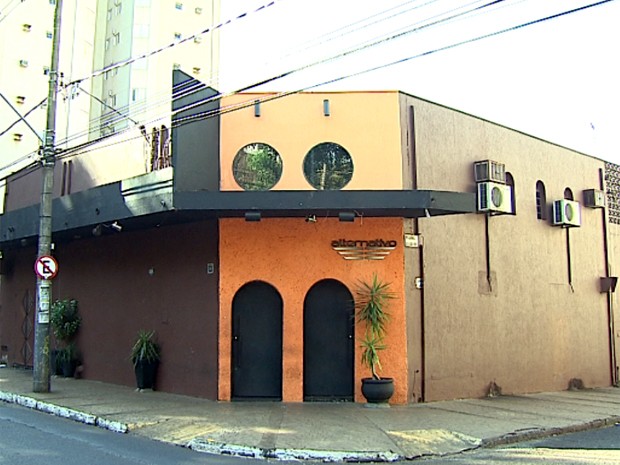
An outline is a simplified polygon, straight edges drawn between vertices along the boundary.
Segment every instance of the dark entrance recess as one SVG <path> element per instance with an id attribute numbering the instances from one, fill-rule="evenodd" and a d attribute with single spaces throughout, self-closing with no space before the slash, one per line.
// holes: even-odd
<path id="1" fill-rule="evenodd" d="M 232 313 L 233 317 L 232 332 L 232 400 L 282 400 L 282 298 L 276 289 L 266 282 L 254 281 L 242 286 L 233 298 Z"/>
<path id="2" fill-rule="evenodd" d="M 317 282 L 309 291 L 304 301 L 304 401 L 352 401 L 354 384 L 353 375 L 354 345 L 354 314 L 353 297 L 347 288 L 338 281 L 329 279 Z"/>

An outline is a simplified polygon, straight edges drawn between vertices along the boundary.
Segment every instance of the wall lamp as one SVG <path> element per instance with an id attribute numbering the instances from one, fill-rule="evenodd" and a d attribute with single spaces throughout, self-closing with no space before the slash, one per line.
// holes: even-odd
<path id="1" fill-rule="evenodd" d="M 340 222 L 354 222 L 356 216 L 355 212 L 339 212 L 338 217 Z"/>
<path id="2" fill-rule="evenodd" d="M 305 222 L 310 223 L 316 223 L 317 221 L 317 219 L 315 215 L 309 215 L 305 217 Z"/>
<path id="3" fill-rule="evenodd" d="M 250 212 L 245 212 L 245 221 L 250 222 L 257 222 L 261 221 L 261 213 L 252 211 Z"/>

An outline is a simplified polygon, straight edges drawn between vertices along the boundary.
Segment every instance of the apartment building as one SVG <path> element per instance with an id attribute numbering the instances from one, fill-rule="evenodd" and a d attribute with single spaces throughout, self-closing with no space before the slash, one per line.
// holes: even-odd
<path id="1" fill-rule="evenodd" d="M 9 2 L 3 11 L 0 33 L 0 91 L 17 112 L 25 116 L 32 129 L 22 122 L 11 107 L 4 101 L 0 102 L 0 131 L 7 131 L 0 139 L 0 173 L 34 162 L 46 127 L 46 104 L 53 37 L 53 18 L 56 4 L 55 0 L 34 0 L 29 2 Z M 64 0 L 61 34 L 62 48 L 59 59 L 59 77 L 61 85 L 58 97 L 56 129 L 59 147 L 66 147 L 69 143 L 78 144 L 84 141 L 88 131 L 88 117 L 90 109 L 90 100 L 86 93 L 90 91 L 90 82 L 82 81 L 78 87 L 65 88 L 62 84 L 89 76 L 91 71 L 94 46 L 92 31 L 95 25 L 95 1 Z M 22 160 L 19 165 L 11 166 L 14 160 Z M 70 143 L 67 136 L 73 136 Z"/>
<path id="2" fill-rule="evenodd" d="M 57 187 L 63 195 L 88 187 L 93 183 L 72 180 L 76 171 L 97 171 L 101 164 L 115 164 L 119 170 L 108 172 L 108 182 L 150 170 L 153 163 L 169 163 L 169 133 L 173 69 L 183 69 L 208 82 L 218 76 L 219 47 L 218 33 L 212 29 L 219 19 L 219 1 L 123 0 L 63 0 L 61 15 L 60 54 L 56 128 L 56 146 L 60 150 Z M 28 2 L 10 2 L 3 13 L 0 31 L 0 91 L 20 114 L 25 115 L 35 134 L 21 121 L 10 106 L 0 101 L 0 131 L 11 127 L 0 139 L 0 172 L 8 173 L 35 162 L 46 125 L 46 103 L 56 0 L 32 0 Z M 75 159 L 76 152 L 90 154 Z M 13 160 L 22 160 L 15 166 Z"/>
<path id="3" fill-rule="evenodd" d="M 210 85 L 218 74 L 218 46 L 215 33 L 211 32 L 219 15 L 219 1 L 201 1 L 108 0 L 98 2 L 95 38 L 94 70 L 105 70 L 93 78 L 93 91 L 99 98 L 99 104 L 91 106 L 92 138 L 113 134 L 132 126 L 170 125 L 170 90 L 172 86 L 171 69 L 183 69 Z"/>

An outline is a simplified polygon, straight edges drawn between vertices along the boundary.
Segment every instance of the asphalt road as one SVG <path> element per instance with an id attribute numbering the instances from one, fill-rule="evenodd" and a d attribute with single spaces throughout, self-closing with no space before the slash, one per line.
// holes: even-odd
<path id="1" fill-rule="evenodd" d="M 209 455 L 128 434 L 116 433 L 64 419 L 22 407 L 0 403 L 0 465 L 7 465 L 186 465 L 209 464 L 238 465 L 265 464 L 265 460 L 255 460 L 233 457 Z"/>
<path id="2" fill-rule="evenodd" d="M 450 457 L 426 459 L 419 463 L 431 465 L 489 465 L 493 464 L 512 465 L 533 465 L 550 464 L 573 465 L 620 465 L 620 426 L 612 426 L 612 427 L 562 435 L 493 449 L 480 449 Z"/>

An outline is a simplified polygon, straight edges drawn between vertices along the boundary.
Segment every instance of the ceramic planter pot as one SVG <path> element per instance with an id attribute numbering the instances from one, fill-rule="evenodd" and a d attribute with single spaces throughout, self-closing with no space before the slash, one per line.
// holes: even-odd
<path id="1" fill-rule="evenodd" d="M 387 403 L 394 393 L 394 389 L 393 378 L 383 378 L 379 379 L 369 378 L 362 378 L 362 392 L 368 403 Z"/>

